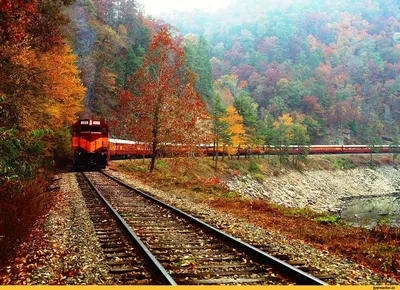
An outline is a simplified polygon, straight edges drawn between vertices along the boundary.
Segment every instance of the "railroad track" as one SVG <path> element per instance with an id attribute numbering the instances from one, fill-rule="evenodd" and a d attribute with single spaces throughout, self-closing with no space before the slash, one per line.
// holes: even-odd
<path id="1" fill-rule="evenodd" d="M 153 276 L 149 269 L 145 266 L 145 262 L 136 247 L 135 241 L 135 237 L 130 235 L 129 230 L 115 218 L 115 212 L 109 208 L 91 185 L 83 174 L 77 174 L 77 180 L 83 196 L 91 219 L 94 225 L 94 228 L 106 259 L 106 262 L 109 267 L 109 273 L 116 284 L 134 284 L 136 285 L 157 284 L 157 281 L 153 281 Z"/>
<path id="2" fill-rule="evenodd" d="M 220 284 L 261 285 L 281 285 L 294 284 L 317 285 L 327 285 L 326 283 L 252 246 L 230 236 L 177 209 L 163 203 L 144 193 L 130 187 L 112 177 L 100 172 L 86 172 L 78 175 L 78 181 L 83 189 L 85 199 L 101 243 L 103 248 L 107 249 L 106 256 L 114 260 L 107 261 L 111 268 L 110 273 L 114 275 L 116 283 L 147 284 L 211 285 Z M 122 253 L 117 259 L 124 259 L 115 264 L 115 255 Z M 99 206 L 106 203 L 109 209 Z M 112 220 L 111 215 L 115 216 L 118 221 Z"/>

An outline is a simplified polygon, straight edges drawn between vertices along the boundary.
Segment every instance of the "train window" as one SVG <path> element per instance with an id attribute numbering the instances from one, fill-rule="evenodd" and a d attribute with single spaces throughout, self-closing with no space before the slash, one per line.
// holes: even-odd
<path id="1" fill-rule="evenodd" d="M 100 126 L 95 126 L 81 125 L 81 132 L 87 132 L 85 131 L 96 132 L 101 132 L 100 130 Z"/>
<path id="2" fill-rule="evenodd" d="M 73 127 L 73 135 L 75 136 L 76 135 L 78 131 L 77 127 Z"/>
<path id="3" fill-rule="evenodd" d="M 102 129 L 102 133 L 103 135 L 107 135 L 107 130 L 104 126 Z"/>

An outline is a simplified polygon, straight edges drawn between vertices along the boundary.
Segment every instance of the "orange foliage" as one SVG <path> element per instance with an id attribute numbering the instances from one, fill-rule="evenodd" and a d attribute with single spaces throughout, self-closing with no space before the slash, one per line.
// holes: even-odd
<path id="1" fill-rule="evenodd" d="M 11 105 L 6 108 L 8 114 L 16 117 L 14 124 L 6 124 L 6 126 L 14 126 L 19 128 L 21 134 L 32 130 L 44 128 L 57 129 L 65 124 L 70 123 L 75 119 L 75 114 L 82 108 L 81 101 L 84 96 L 84 89 L 79 78 L 79 73 L 76 67 L 77 57 L 71 53 L 71 49 L 66 45 L 61 43 L 61 34 L 59 30 L 64 20 L 60 10 L 61 5 L 50 1 L 41 3 L 38 11 L 39 1 L 1 1 L 0 8 L 0 55 L 3 65 L 0 71 L 0 94 L 4 94 Z"/>
<path id="2" fill-rule="evenodd" d="M 10 56 L 10 66 L 12 66 L 13 72 L 3 84 L 3 90 L 7 92 L 12 102 L 16 104 L 19 110 L 19 117 L 20 127 L 25 131 L 34 130 L 38 128 L 47 128 L 56 129 L 62 126 L 73 122 L 76 114 L 83 108 L 81 102 L 83 98 L 85 90 L 80 81 L 79 77 L 79 73 L 75 65 L 76 61 L 76 56 L 71 53 L 71 49 L 64 45 L 59 48 L 55 48 L 45 53 L 35 51 L 25 46 L 17 46 L 9 47 L 9 53 L 15 49 L 15 53 Z M 36 72 L 33 76 L 31 71 Z"/>
<path id="3" fill-rule="evenodd" d="M 49 126 L 52 128 L 58 128 L 62 126 L 62 124 L 72 124 L 76 117 L 75 115 L 82 109 L 82 101 L 84 97 L 85 89 L 82 85 L 79 76 L 79 72 L 75 64 L 78 58 L 72 52 L 70 48 L 66 46 L 63 46 L 59 49 L 50 51 L 45 54 L 40 56 L 41 69 L 44 71 L 43 77 L 47 80 L 47 84 L 44 89 L 44 95 L 47 96 L 43 105 L 45 112 L 44 112 L 50 122 Z"/>
<path id="4" fill-rule="evenodd" d="M 246 80 L 242 80 L 239 82 L 239 86 L 237 86 L 241 89 L 248 87 L 248 82 Z"/>

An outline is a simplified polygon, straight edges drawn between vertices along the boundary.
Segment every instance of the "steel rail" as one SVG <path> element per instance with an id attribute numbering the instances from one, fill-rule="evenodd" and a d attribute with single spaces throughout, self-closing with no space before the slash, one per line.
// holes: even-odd
<path id="1" fill-rule="evenodd" d="M 153 279 L 164 285 L 177 285 L 177 284 L 167 271 L 154 256 L 150 251 L 139 238 L 132 230 L 131 228 L 112 206 L 97 189 L 83 171 L 82 174 L 104 203 L 109 210 L 115 217 L 118 223 L 120 224 L 127 235 L 128 239 L 132 241 L 135 244 L 136 248 L 144 260 L 146 264 L 149 268 L 150 273 L 153 275 Z"/>
<path id="2" fill-rule="evenodd" d="M 257 262 L 271 266 L 284 275 L 288 276 L 292 280 L 300 285 L 328 285 L 327 283 L 303 271 L 268 254 L 255 247 L 252 246 L 221 231 L 188 214 L 157 199 L 145 193 L 126 184 L 120 180 L 114 177 L 109 175 L 103 171 L 100 171 L 106 176 L 121 185 L 153 201 L 159 205 L 172 211 L 192 223 L 197 225 L 218 237 L 235 248 L 243 251 L 251 257 Z"/>

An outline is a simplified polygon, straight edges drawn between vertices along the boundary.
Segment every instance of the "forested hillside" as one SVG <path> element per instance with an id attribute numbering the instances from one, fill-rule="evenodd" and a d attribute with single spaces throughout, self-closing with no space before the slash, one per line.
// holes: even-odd
<path id="1" fill-rule="evenodd" d="M 398 75 L 400 68 L 400 14 L 398 1 L 374 1 L 370 0 L 354 1 L 276 1 L 248 0 L 238 2 L 231 7 L 212 15 L 199 11 L 160 16 L 166 21 L 178 26 L 184 34 L 193 33 L 204 36 L 210 43 L 210 54 L 215 92 L 220 95 L 225 106 L 236 103 L 238 99 L 250 97 L 256 103 L 258 116 L 266 126 L 268 140 L 268 127 L 273 129 L 273 124 L 282 117 L 307 127 L 307 133 L 313 143 L 387 143 L 396 142 L 399 131 L 400 117 L 400 79 Z"/>
<path id="2" fill-rule="evenodd" d="M 182 98 L 189 96 L 185 110 L 169 100 L 164 107 L 174 108 L 176 124 L 183 113 L 197 119 L 196 128 L 202 127 L 202 141 L 226 145 L 334 143 L 398 143 L 400 117 L 400 79 L 397 75 L 400 69 L 400 21 L 399 4 L 395 1 L 305 1 L 286 1 L 282 4 L 257 0 L 239 1 L 230 7 L 213 14 L 198 11 L 162 16 L 165 21 L 144 17 L 141 8 L 135 0 L 66 0 L 57 2 L 37 0 L 27 2 L 3 1 L 0 6 L 0 55 L 1 67 L 0 100 L 1 176 L 33 176 L 36 169 L 54 155 L 69 157 L 69 126 L 77 116 L 101 118 L 112 125 L 112 137 L 149 141 L 148 133 L 132 130 L 145 124 L 139 101 L 149 89 L 143 81 L 144 75 L 151 79 L 156 74 L 150 70 L 161 64 L 162 60 L 156 58 L 157 49 L 169 49 L 168 55 L 175 55 L 175 65 L 169 66 L 177 73 L 164 75 L 170 77 L 161 91 Z M 207 112 L 202 112 L 203 104 L 197 102 L 191 86 L 206 104 Z M 181 135 L 165 142 L 190 142 Z M 166 32 L 164 41 L 159 34 L 164 27 Z M 148 100 L 159 100 L 154 94 Z M 193 131 L 191 136 L 199 136 L 198 131 Z M 164 127 L 171 128 L 172 121 Z M 26 160 L 36 160 L 28 164 Z"/>
<path id="3" fill-rule="evenodd" d="M 127 88 L 129 78 L 137 69 L 141 65 L 143 57 L 155 30 L 156 23 L 144 18 L 138 10 L 137 2 L 130 0 L 113 1 L 103 0 L 99 1 L 85 0 L 76 0 L 65 12 L 70 21 L 66 33 L 72 44 L 74 51 L 78 56 L 78 64 L 83 84 L 86 88 L 85 111 L 81 116 L 106 118 L 115 103 L 115 97 L 119 88 Z"/>

